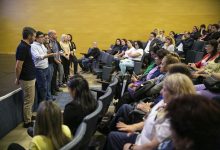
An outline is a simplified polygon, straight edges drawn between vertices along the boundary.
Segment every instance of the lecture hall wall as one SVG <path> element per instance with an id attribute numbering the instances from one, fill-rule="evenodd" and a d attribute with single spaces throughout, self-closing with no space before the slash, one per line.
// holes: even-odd
<path id="1" fill-rule="evenodd" d="M 107 49 L 112 42 L 113 44 L 116 38 L 121 38 L 146 40 L 150 31 L 152 31 L 155 27 L 165 30 L 167 35 L 170 30 L 173 30 L 179 32 L 186 30 L 191 31 L 192 26 L 195 25 L 214 23 L 220 21 L 220 0 L 0 0 L 0 53 L 15 53 L 15 49 L 21 38 L 21 31 L 24 26 L 31 26 L 40 31 L 46 32 L 50 29 L 54 29 L 58 32 L 58 41 L 62 33 L 69 33 L 73 34 L 73 38 L 77 46 L 77 55 L 80 56 L 79 52 L 86 52 L 93 41 L 97 41 L 100 48 L 103 49 Z"/>

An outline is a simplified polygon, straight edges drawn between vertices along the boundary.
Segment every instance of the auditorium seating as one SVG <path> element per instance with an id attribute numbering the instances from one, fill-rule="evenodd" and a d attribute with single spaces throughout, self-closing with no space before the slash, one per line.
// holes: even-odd
<path id="1" fill-rule="evenodd" d="M 84 135 L 82 141 L 80 145 L 80 149 L 84 150 L 88 149 L 90 141 L 95 132 L 96 132 L 98 120 L 101 113 L 103 109 L 103 105 L 101 101 L 98 101 L 97 109 L 92 113 L 86 116 L 83 120 L 83 122 L 85 122 L 87 126 L 86 132 L 85 133 L 85 137 Z"/>
<path id="2" fill-rule="evenodd" d="M 88 128 L 87 129 L 87 124 L 84 122 L 82 122 L 79 127 L 78 127 L 73 139 L 73 140 L 66 145 L 61 148 L 60 150 L 81 150 L 80 148 L 82 144 L 84 136 L 85 136 L 86 131 Z"/>

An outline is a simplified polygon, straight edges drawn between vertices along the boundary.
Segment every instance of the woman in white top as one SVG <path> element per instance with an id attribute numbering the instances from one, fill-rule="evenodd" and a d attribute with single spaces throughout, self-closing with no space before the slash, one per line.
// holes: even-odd
<path id="1" fill-rule="evenodd" d="M 70 72 L 70 63 L 69 59 L 70 55 L 70 45 L 68 40 L 68 36 L 66 34 L 62 34 L 61 37 L 60 45 L 63 51 L 62 55 L 61 53 L 61 58 L 64 70 L 64 74 L 65 82 L 67 82 Z"/>
<path id="2" fill-rule="evenodd" d="M 174 52 L 174 48 L 173 41 L 171 37 L 167 36 L 163 47 L 161 47 L 171 52 Z"/>
<path id="3" fill-rule="evenodd" d="M 195 94 L 195 89 L 193 84 L 190 78 L 183 74 L 176 73 L 167 76 L 164 80 L 163 87 L 161 93 L 164 99 L 158 103 L 151 109 L 149 103 L 147 114 L 143 122 L 137 123 L 131 125 L 127 125 L 122 122 L 117 123 L 117 127 L 119 131 L 123 131 L 124 132 L 112 131 L 108 136 L 106 148 L 107 150 L 114 149 L 125 149 L 123 150 L 134 149 L 142 150 L 149 149 L 155 149 L 160 143 L 171 135 L 170 126 L 169 120 L 165 118 L 166 112 L 166 105 L 174 98 L 182 95 L 189 94 Z M 137 135 L 136 131 L 139 131 L 142 130 L 141 134 Z"/>
<path id="4" fill-rule="evenodd" d="M 143 46 L 141 42 L 140 41 L 136 41 L 135 44 L 135 48 L 133 47 L 132 42 L 133 41 L 129 40 L 127 42 L 128 49 L 129 50 L 125 51 L 125 55 L 123 56 L 124 58 L 125 59 L 121 60 L 119 66 L 121 71 L 123 75 L 126 73 L 126 67 L 134 67 L 134 60 L 139 61 L 141 61 L 141 59 L 143 55 Z"/>

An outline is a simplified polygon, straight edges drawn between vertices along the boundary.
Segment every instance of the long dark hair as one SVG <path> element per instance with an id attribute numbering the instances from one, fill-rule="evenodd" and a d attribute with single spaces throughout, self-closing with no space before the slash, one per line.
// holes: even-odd
<path id="1" fill-rule="evenodd" d="M 39 135 L 43 135 L 51 139 L 53 145 L 56 150 L 57 150 L 68 143 L 71 139 L 64 134 L 62 130 L 62 124 L 63 124 L 62 120 L 62 116 L 63 116 L 60 108 L 52 101 L 44 101 L 42 102 L 41 102 L 38 108 L 37 113 L 35 127 L 34 132 L 35 130 L 34 136 Z"/>
<path id="2" fill-rule="evenodd" d="M 120 46 L 121 45 L 121 39 L 117 38 L 115 42 L 115 45 L 114 46 Z M 120 44 L 118 45 L 117 45 L 117 41 L 120 41 Z"/>
<path id="3" fill-rule="evenodd" d="M 72 35 L 70 34 L 66 34 L 70 36 L 70 42 L 72 42 Z"/>
<path id="4" fill-rule="evenodd" d="M 207 45 L 211 45 L 213 47 L 213 51 L 211 53 L 210 58 L 209 56 L 208 61 L 210 59 L 217 54 L 218 50 L 217 51 L 218 46 L 218 42 L 214 39 L 210 40 L 205 44 Z"/>
<path id="5" fill-rule="evenodd" d="M 80 75 L 76 75 L 72 77 L 68 83 L 68 88 L 69 86 L 70 90 L 74 90 L 75 92 L 74 100 L 72 102 L 77 104 L 81 107 L 83 111 L 89 112 L 93 111 L 96 107 L 96 103 L 97 104 L 95 99 L 91 92 L 90 93 L 89 85 L 86 79 Z"/>
<path id="6" fill-rule="evenodd" d="M 143 49 L 144 47 L 143 48 L 143 43 L 140 41 L 135 41 L 138 45 L 139 49 Z"/>

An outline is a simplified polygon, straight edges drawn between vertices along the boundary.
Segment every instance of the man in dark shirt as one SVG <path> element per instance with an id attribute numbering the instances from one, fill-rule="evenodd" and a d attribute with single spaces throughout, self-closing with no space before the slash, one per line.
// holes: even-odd
<path id="1" fill-rule="evenodd" d="M 24 94 L 24 103 L 23 107 L 24 123 L 24 127 L 26 128 L 30 126 L 32 126 L 31 120 L 32 114 L 32 106 L 34 102 L 35 94 L 35 69 L 34 62 L 33 62 L 30 48 L 31 48 L 30 44 L 35 40 L 36 32 L 33 28 L 29 27 L 24 27 L 22 32 L 23 38 L 17 48 L 16 53 L 16 64 L 15 69 L 16 75 L 15 84 L 18 85 L 20 84 L 23 92 Z"/>
<path id="2" fill-rule="evenodd" d="M 220 32 L 218 31 L 219 27 L 219 25 L 217 24 L 213 24 L 211 28 L 211 33 L 208 34 L 204 39 L 204 41 L 208 41 L 212 39 L 218 40 L 220 37 Z"/>
<path id="3" fill-rule="evenodd" d="M 181 43 L 182 41 L 184 54 L 186 57 L 187 52 L 192 49 L 192 48 L 194 41 L 190 36 L 190 33 L 189 32 L 185 32 L 185 33 L 182 38 Z"/>

